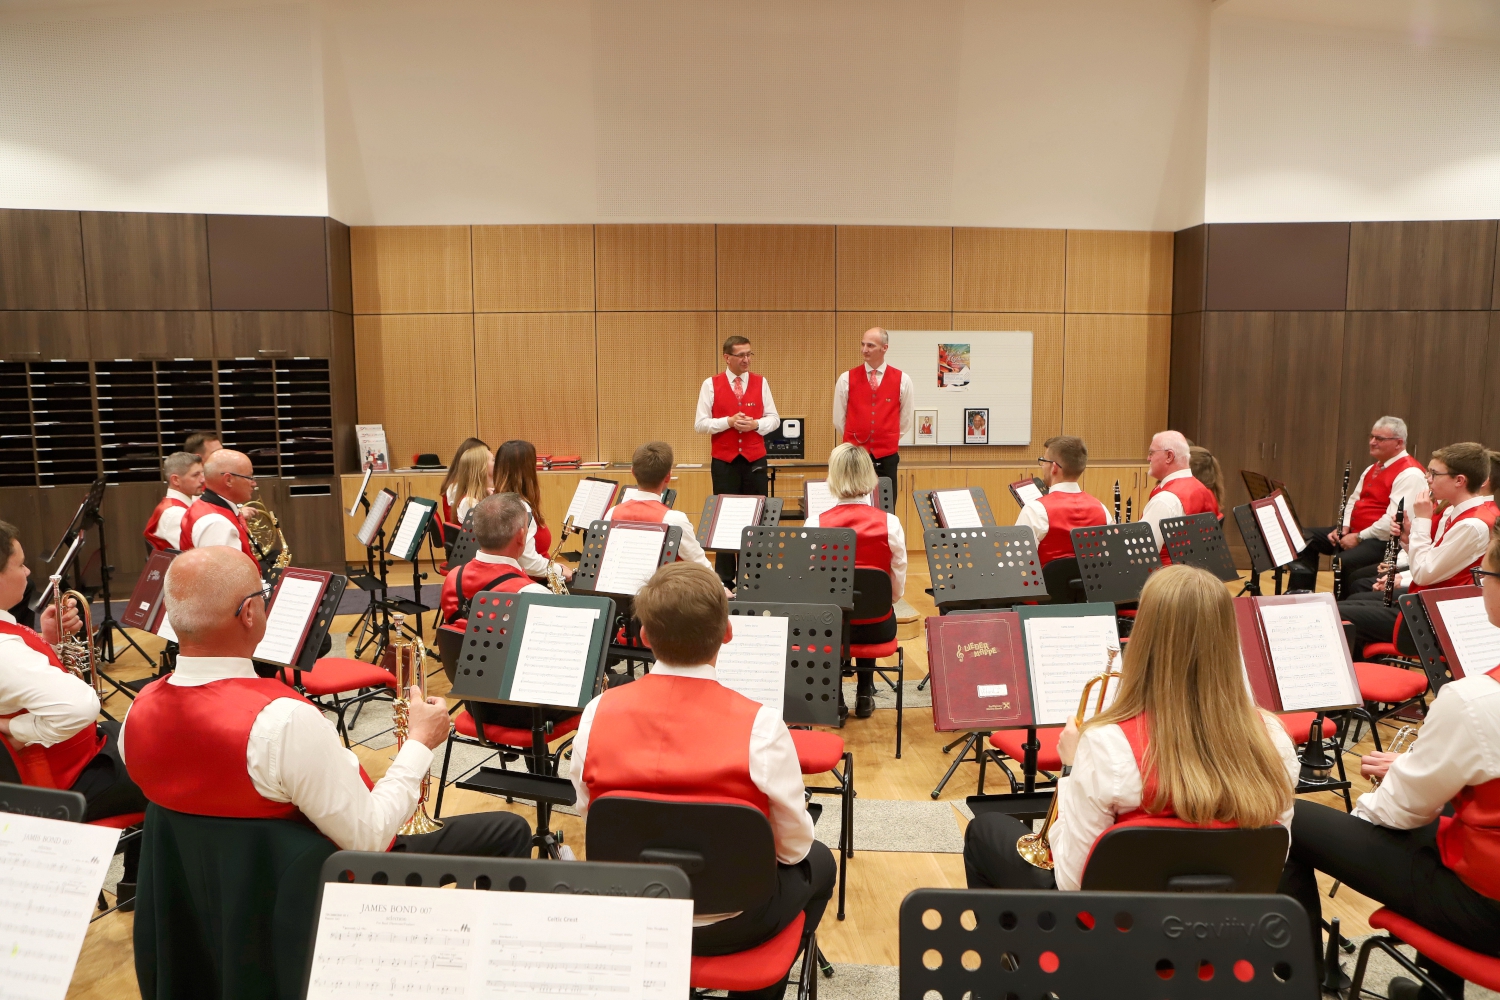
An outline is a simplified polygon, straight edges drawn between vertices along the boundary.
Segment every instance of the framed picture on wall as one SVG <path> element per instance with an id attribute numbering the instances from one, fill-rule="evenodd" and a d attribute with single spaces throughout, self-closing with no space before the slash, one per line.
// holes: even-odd
<path id="1" fill-rule="evenodd" d="M 981 445 L 988 444 L 989 430 L 989 408 L 965 408 L 964 413 L 964 443 Z"/>
<path id="2" fill-rule="evenodd" d="M 915 445 L 934 445 L 938 444 L 937 431 L 938 410 L 933 409 L 920 409 L 914 411 Z"/>

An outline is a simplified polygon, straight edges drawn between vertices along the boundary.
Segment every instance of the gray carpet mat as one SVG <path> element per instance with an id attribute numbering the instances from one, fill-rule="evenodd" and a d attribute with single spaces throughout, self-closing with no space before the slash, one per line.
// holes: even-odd
<path id="1" fill-rule="evenodd" d="M 854 805 L 854 846 L 856 851 L 871 851 L 962 854 L 963 840 L 958 818 L 949 802 L 884 800 L 856 797 Z M 813 800 L 823 806 L 823 812 L 815 827 L 818 839 L 831 848 L 837 847 L 842 819 L 842 800 L 832 795 L 816 795 Z"/>
<path id="2" fill-rule="evenodd" d="M 919 679 L 906 679 L 903 683 L 904 692 L 903 709 L 930 708 L 932 703 L 930 685 L 926 689 L 918 690 Z M 877 677 L 875 701 L 875 709 L 896 709 L 895 689 Z M 852 678 L 845 678 L 843 685 L 845 703 L 852 708 L 855 704 L 856 690 L 856 681 Z"/>

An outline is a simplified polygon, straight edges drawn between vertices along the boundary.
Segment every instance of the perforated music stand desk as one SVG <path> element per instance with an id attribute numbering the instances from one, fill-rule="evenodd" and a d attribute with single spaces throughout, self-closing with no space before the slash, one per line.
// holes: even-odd
<path id="1" fill-rule="evenodd" d="M 783 526 L 756 527 L 743 530 L 735 591 L 737 600 L 781 603 L 834 604 L 847 612 L 854 609 L 854 582 L 856 531 L 851 528 L 817 528 Z"/>
<path id="2" fill-rule="evenodd" d="M 1233 563 L 1222 529 L 1216 516 L 1206 512 L 1198 514 L 1164 519 L 1160 524 L 1171 561 L 1204 569 L 1226 582 L 1238 581 L 1239 574 Z"/>
<path id="3" fill-rule="evenodd" d="M 326 858 L 321 868 L 318 906 L 321 907 L 321 883 L 342 882 L 441 887 L 450 875 L 458 888 L 485 891 L 533 892 L 685 899 L 691 898 L 691 883 L 681 868 L 671 865 L 541 859 L 473 857 L 396 852 L 366 852 L 338 851 Z"/>
<path id="4" fill-rule="evenodd" d="M 717 508 L 720 494 L 707 497 L 696 530 L 696 538 L 705 552 L 718 550 L 709 548 L 710 534 Z M 779 525 L 785 502 L 784 498 L 769 497 L 765 499 L 759 526 L 764 527 L 775 527 Z M 739 552 L 739 547 L 732 550 L 722 550 Z"/>
<path id="5" fill-rule="evenodd" d="M 914 490 L 912 495 L 914 504 L 924 532 L 942 527 L 937 517 L 935 507 L 932 501 L 932 494 L 938 492 L 949 492 L 949 490 Z M 998 525 L 987 500 L 987 496 L 982 487 L 968 487 L 968 491 L 971 495 L 984 527 Z"/>
<path id="6" fill-rule="evenodd" d="M 1159 550 L 1149 521 L 1124 524 L 1102 525 L 1071 529 L 1071 536 L 1088 602 L 1133 603 L 1139 599 L 1140 593 L 1151 573 L 1162 567 Z"/>
<path id="7" fill-rule="evenodd" d="M 838 722 L 838 695 L 841 682 L 840 661 L 843 620 L 842 609 L 833 604 L 777 603 L 735 600 L 729 603 L 730 616 L 765 616 L 789 618 L 783 712 L 783 721 L 790 725 L 836 726 Z"/>
<path id="8" fill-rule="evenodd" d="M 1259 596 L 1261 592 L 1260 587 L 1260 577 L 1263 572 L 1279 570 L 1269 553 L 1250 504 L 1234 507 L 1233 515 L 1251 562 L 1250 577 L 1244 592 Z M 1276 593 L 1280 593 L 1280 573 L 1276 574 Z"/>
<path id="9" fill-rule="evenodd" d="M 926 551 L 934 601 L 942 615 L 960 609 L 999 608 L 1030 600 L 1046 600 L 1047 596 L 1032 530 L 1025 525 L 972 528 L 924 530 L 924 547 Z"/>
<path id="10" fill-rule="evenodd" d="M 324 642 L 328 635 L 338 607 L 349 581 L 347 576 L 333 574 L 330 578 L 301 649 L 297 661 L 291 668 L 297 672 L 313 670 Z M 330 652 L 334 656 L 344 656 L 343 649 Z"/>
<path id="11" fill-rule="evenodd" d="M 473 559 L 480 547 L 475 533 L 472 528 L 473 518 L 472 509 L 465 517 L 462 529 L 449 550 L 447 565 L 450 572 L 460 568 Z"/>

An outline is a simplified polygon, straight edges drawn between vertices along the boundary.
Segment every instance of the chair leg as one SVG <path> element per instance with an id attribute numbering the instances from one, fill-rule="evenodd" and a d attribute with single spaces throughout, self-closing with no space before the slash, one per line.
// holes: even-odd
<path id="1" fill-rule="evenodd" d="M 853 754 L 847 751 L 844 755 L 844 773 L 841 784 L 842 814 L 839 866 L 839 900 L 836 919 L 844 921 L 846 913 L 845 905 L 847 884 L 847 862 L 854 852 L 853 846 L 854 832 L 854 793 Z"/>
<path id="2" fill-rule="evenodd" d="M 449 768 L 453 743 L 453 738 L 451 734 L 446 741 L 445 751 L 438 789 L 434 804 L 433 816 L 434 820 L 440 818 L 443 799 L 446 786 L 446 778 Z"/>
<path id="3" fill-rule="evenodd" d="M 897 680 L 896 697 L 897 724 L 896 737 L 896 759 L 900 759 L 902 754 L 902 735 L 904 704 L 904 649 L 898 646 Z"/>
<path id="4" fill-rule="evenodd" d="M 1392 937 L 1376 935 L 1367 939 L 1361 948 L 1349 994 L 1352 999 L 1362 995 L 1362 984 L 1366 971 L 1370 950 L 1377 947 L 1391 959 L 1417 978 L 1419 982 L 1435 995 L 1450 1000 L 1456 1000 L 1431 979 L 1429 975 L 1395 946 L 1398 942 Z"/>

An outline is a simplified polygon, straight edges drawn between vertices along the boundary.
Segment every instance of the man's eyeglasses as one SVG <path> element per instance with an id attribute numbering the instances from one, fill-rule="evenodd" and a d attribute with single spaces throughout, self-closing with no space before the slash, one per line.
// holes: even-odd
<path id="1" fill-rule="evenodd" d="M 755 355 L 753 351 L 750 352 L 738 353 L 732 353 L 727 356 L 733 359 L 752 359 Z"/>
<path id="2" fill-rule="evenodd" d="M 274 590 L 273 586 L 269 584 L 264 584 L 261 589 L 243 598 L 236 608 L 233 617 L 238 618 L 247 602 L 255 597 L 259 597 L 268 602 Z"/>
<path id="3" fill-rule="evenodd" d="M 1476 567 L 1470 570 L 1472 581 L 1474 586 L 1479 587 L 1483 586 L 1483 577 L 1493 577 L 1500 578 L 1500 573 L 1485 570 Z"/>
<path id="4" fill-rule="evenodd" d="M 227 472 L 223 474 L 234 477 L 245 479 L 253 483 L 255 477 L 231 472 Z"/>
<path id="5" fill-rule="evenodd" d="M 1053 464 L 1053 460 L 1045 456 L 1036 457 L 1037 464 L 1044 466 Z"/>
<path id="6" fill-rule="evenodd" d="M 1451 477 L 1460 474 L 1454 474 L 1450 472 L 1434 472 L 1428 469 L 1425 473 L 1426 479 L 1430 482 L 1437 478 L 1446 476 Z"/>
<path id="7" fill-rule="evenodd" d="M 1369 440 L 1383 442 L 1399 440 L 1399 438 L 1392 436 L 1383 436 L 1374 434 L 1370 434 Z"/>

